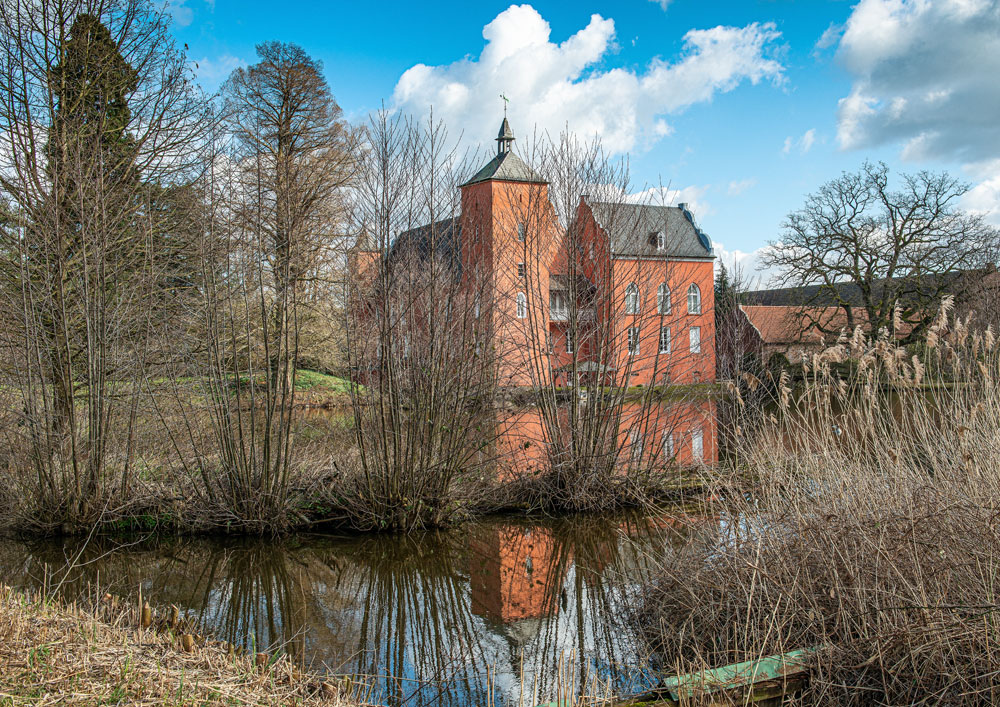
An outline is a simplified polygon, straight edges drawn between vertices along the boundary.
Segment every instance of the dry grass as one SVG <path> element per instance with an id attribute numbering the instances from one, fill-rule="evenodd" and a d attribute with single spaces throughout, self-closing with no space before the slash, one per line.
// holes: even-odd
<path id="1" fill-rule="evenodd" d="M 1000 698 L 1000 652 L 997 645 L 1000 608 L 1000 360 L 992 331 L 979 336 L 943 314 L 929 334 L 919 359 L 897 348 L 888 336 L 846 338 L 811 362 L 804 388 L 792 392 L 782 380 L 775 413 L 740 431 L 737 468 L 711 482 L 720 522 L 663 563 L 657 584 L 648 588 L 639 616 L 642 632 L 659 654 L 664 672 L 682 673 L 806 647 L 820 647 L 805 704 L 865 704 L 995 704 Z M 849 380 L 838 379 L 830 370 L 850 358 L 856 368 Z"/>
<path id="2" fill-rule="evenodd" d="M 75 605 L 62 605 L 37 596 L 27 596 L 0 585 L 0 705 L 322 705 L 344 707 L 360 703 L 344 687 L 299 672 L 286 657 L 273 658 L 233 655 L 224 644 L 193 637 L 163 626 L 138 629 L 138 609 L 117 606 L 109 597 L 92 611 Z"/>

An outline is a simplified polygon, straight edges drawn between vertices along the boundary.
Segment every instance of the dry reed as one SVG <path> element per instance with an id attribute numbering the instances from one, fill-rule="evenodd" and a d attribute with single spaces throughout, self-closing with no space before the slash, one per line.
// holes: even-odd
<path id="1" fill-rule="evenodd" d="M 859 331 L 807 362 L 805 383 L 793 390 L 784 374 L 777 389 L 774 413 L 765 412 L 755 423 L 745 416 L 736 430 L 735 462 L 729 472 L 709 481 L 721 523 L 695 537 L 662 564 L 657 582 L 648 588 L 637 616 L 640 631 L 656 650 L 664 673 L 683 673 L 807 647 L 818 647 L 811 683 L 802 699 L 805 704 L 995 704 L 999 698 L 1000 653 L 996 646 L 1000 568 L 1000 361 L 991 330 L 977 335 L 961 319 L 948 319 L 946 304 L 921 346 L 905 351 L 884 331 L 870 340 Z M 845 378 L 834 373 L 847 362 L 852 372 Z"/>
<path id="2" fill-rule="evenodd" d="M 135 607 L 118 606 L 108 595 L 96 608 L 86 609 L 74 604 L 63 604 L 0 586 L 0 705 L 66 705 L 115 704 L 138 705 L 326 705 L 335 707 L 360 703 L 345 686 L 300 673 L 288 658 L 233 654 L 225 644 L 207 640 L 165 626 L 141 628 L 143 614 Z M 176 624 L 176 616 L 163 621 Z"/>

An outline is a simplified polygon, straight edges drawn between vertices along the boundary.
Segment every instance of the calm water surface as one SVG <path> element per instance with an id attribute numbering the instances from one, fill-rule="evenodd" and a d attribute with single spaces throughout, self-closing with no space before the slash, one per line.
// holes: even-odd
<path id="1" fill-rule="evenodd" d="M 484 705 L 488 675 L 500 704 L 537 703 L 554 697 L 562 660 L 575 657 L 577 688 L 595 678 L 608 681 L 619 694 L 640 690 L 653 680 L 646 670 L 647 657 L 631 638 L 627 620 L 629 598 L 652 565 L 703 520 L 681 515 L 658 518 L 579 518 L 549 523 L 483 522 L 453 531 L 406 536 L 335 537 L 316 535 L 273 541 L 193 539 L 110 541 L 0 541 L 0 581 L 21 588 L 62 582 L 60 593 L 67 597 L 92 593 L 94 585 L 129 599 L 141 592 L 155 606 L 176 605 L 219 638 L 256 650 L 284 650 L 312 669 L 373 676 L 378 701 L 395 705 Z M 79 555 L 78 566 L 67 572 L 68 561 Z"/>

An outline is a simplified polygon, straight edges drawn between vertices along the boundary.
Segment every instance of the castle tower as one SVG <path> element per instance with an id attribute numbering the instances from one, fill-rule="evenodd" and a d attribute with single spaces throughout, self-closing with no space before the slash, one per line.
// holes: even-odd
<path id="1" fill-rule="evenodd" d="M 490 317 L 489 327 L 493 348 L 499 358 L 499 383 L 505 386 L 523 386 L 546 381 L 549 372 L 547 343 L 548 319 L 549 272 L 558 236 L 558 222 L 548 196 L 548 183 L 513 152 L 514 134 L 505 116 L 498 132 L 496 156 L 461 186 L 462 216 L 462 276 L 481 292 L 484 302 L 483 314 Z"/>

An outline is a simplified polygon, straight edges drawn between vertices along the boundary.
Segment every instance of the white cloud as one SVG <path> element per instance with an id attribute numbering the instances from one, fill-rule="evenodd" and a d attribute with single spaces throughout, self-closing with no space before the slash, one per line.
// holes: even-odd
<path id="1" fill-rule="evenodd" d="M 854 76 L 850 93 L 839 101 L 838 142 L 843 149 L 861 149 L 898 143 L 902 159 L 917 162 L 928 160 L 957 161 L 979 182 L 964 199 L 962 205 L 1000 220 L 1000 79 L 1000 0 L 861 0 L 849 16 L 836 53 L 839 61 Z"/>
<path id="2" fill-rule="evenodd" d="M 727 189 L 727 194 L 730 196 L 738 196 L 751 188 L 757 184 L 757 178 L 749 178 L 742 180 L 730 182 Z"/>
<path id="3" fill-rule="evenodd" d="M 512 5 L 483 28 L 485 45 L 478 57 L 468 57 L 444 66 L 415 65 L 402 74 L 393 92 L 396 107 L 423 114 L 431 107 L 455 135 L 459 131 L 476 141 L 492 135 L 501 109 L 500 93 L 510 98 L 509 115 L 517 136 L 526 137 L 534 127 L 555 134 L 567 127 L 585 138 L 599 135 L 606 149 L 616 153 L 649 146 L 672 131 L 663 116 L 680 113 L 693 104 L 711 101 L 716 94 L 732 90 L 742 83 L 782 82 L 784 66 L 771 56 L 780 35 L 773 25 L 755 23 L 742 27 L 717 27 L 686 32 L 682 54 L 669 61 L 657 57 L 642 71 L 600 66 L 616 50 L 614 21 L 594 14 L 586 26 L 561 43 L 552 42 L 549 24 L 531 5 Z"/>
<path id="4" fill-rule="evenodd" d="M 816 133 L 815 129 L 808 129 L 798 140 L 791 136 L 786 137 L 782 149 L 782 154 L 789 154 L 795 147 L 801 155 L 808 152 L 814 144 L 816 139 Z"/>
<path id="5" fill-rule="evenodd" d="M 625 198 L 630 202 L 662 206 L 674 206 L 683 203 L 696 219 L 705 217 L 712 213 L 712 209 L 705 197 L 710 188 L 710 184 L 701 186 L 690 186 L 678 189 L 667 187 L 652 187 L 636 193 L 630 194 Z"/>
<path id="6" fill-rule="evenodd" d="M 816 51 L 824 50 L 836 44 L 839 40 L 844 30 L 844 26 L 832 22 L 817 41 L 814 47 Z"/>
<path id="7" fill-rule="evenodd" d="M 191 7 L 187 6 L 187 0 L 167 0 L 164 4 L 164 9 L 177 25 L 184 27 L 190 25 L 193 19 L 193 11 Z"/>
<path id="8" fill-rule="evenodd" d="M 1000 155 L 1000 80 L 1000 3 L 996 0 L 862 0 L 851 13 L 837 51 L 838 60 L 855 76 L 850 93 L 840 101 L 838 139 L 843 148 L 861 148 L 921 138 L 920 150 L 910 150 L 910 158 L 952 158 L 967 162 Z"/>
<path id="9" fill-rule="evenodd" d="M 198 81 L 206 91 L 214 91 L 224 82 L 236 68 L 247 66 L 247 62 L 240 58 L 228 54 L 213 58 L 204 57 L 195 63 L 194 69 Z"/>
<path id="10" fill-rule="evenodd" d="M 778 273 L 775 268 L 767 268 L 762 265 L 761 258 L 763 254 L 770 246 L 764 246 L 753 251 L 748 252 L 737 249 L 729 250 L 722 243 L 715 241 L 713 246 L 716 257 L 716 268 L 723 264 L 730 273 L 731 278 L 738 278 L 742 287 L 750 290 L 767 288 Z"/>
<path id="11" fill-rule="evenodd" d="M 649 0 L 659 5 L 663 11 L 667 10 L 672 1 L 673 0 Z"/>

